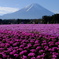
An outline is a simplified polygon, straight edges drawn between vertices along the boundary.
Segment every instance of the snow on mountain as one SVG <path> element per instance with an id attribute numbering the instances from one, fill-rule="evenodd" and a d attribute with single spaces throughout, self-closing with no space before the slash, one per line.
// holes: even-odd
<path id="1" fill-rule="evenodd" d="M 54 14 L 54 13 L 46 9 L 38 4 L 34 4 L 36 3 L 32 4 L 23 8 L 20 10 L 13 13 L 7 14 L 4 15 L 0 17 L 2 19 L 38 19 L 43 17 L 41 16 L 48 15 L 49 16 Z"/>

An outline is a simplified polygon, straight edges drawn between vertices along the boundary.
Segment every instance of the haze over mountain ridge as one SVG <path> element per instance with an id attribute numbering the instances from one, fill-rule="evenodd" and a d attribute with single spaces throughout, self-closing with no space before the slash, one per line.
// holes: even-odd
<path id="1" fill-rule="evenodd" d="M 2 15 L 4 16 L 0 16 L 0 19 L 36 19 L 43 18 L 41 17 L 45 15 L 49 16 L 54 14 L 54 13 L 46 9 L 40 5 L 36 3 L 35 3 L 33 4 L 32 4 L 21 9 L 20 10 L 13 13 Z"/>

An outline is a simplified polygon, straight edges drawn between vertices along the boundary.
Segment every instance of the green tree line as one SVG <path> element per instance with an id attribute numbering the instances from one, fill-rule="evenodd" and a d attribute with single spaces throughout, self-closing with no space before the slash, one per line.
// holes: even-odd
<path id="1" fill-rule="evenodd" d="M 42 23 L 47 24 L 47 23 L 52 24 L 54 24 L 59 23 L 59 14 L 55 14 L 51 16 L 43 16 L 42 19 Z"/>
<path id="2" fill-rule="evenodd" d="M 58 25 L 59 21 L 59 14 L 55 14 L 51 16 L 43 16 L 42 19 L 0 19 L 0 24 L 56 24 L 57 23 Z"/>

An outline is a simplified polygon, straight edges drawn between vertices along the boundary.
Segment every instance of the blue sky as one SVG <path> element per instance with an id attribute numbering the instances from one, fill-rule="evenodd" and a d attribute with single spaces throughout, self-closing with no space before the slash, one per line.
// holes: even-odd
<path id="1" fill-rule="evenodd" d="M 37 3 L 49 10 L 55 13 L 59 13 L 59 0 L 0 0 L 0 15 L 2 15 L 7 13 L 11 13 L 16 11 L 24 7 L 33 3 Z"/>

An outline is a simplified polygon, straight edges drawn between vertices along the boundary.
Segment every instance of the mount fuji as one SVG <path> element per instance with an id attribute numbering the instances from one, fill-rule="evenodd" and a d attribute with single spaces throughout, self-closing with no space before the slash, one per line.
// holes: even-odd
<path id="1" fill-rule="evenodd" d="M 46 16 L 44 15 L 50 16 L 54 14 L 54 13 L 50 11 L 38 4 L 34 3 L 35 4 L 32 4 L 21 9 L 13 13 L 2 15 L 4 16 L 0 16 L 0 19 L 38 19 L 43 17 L 41 16 Z"/>

